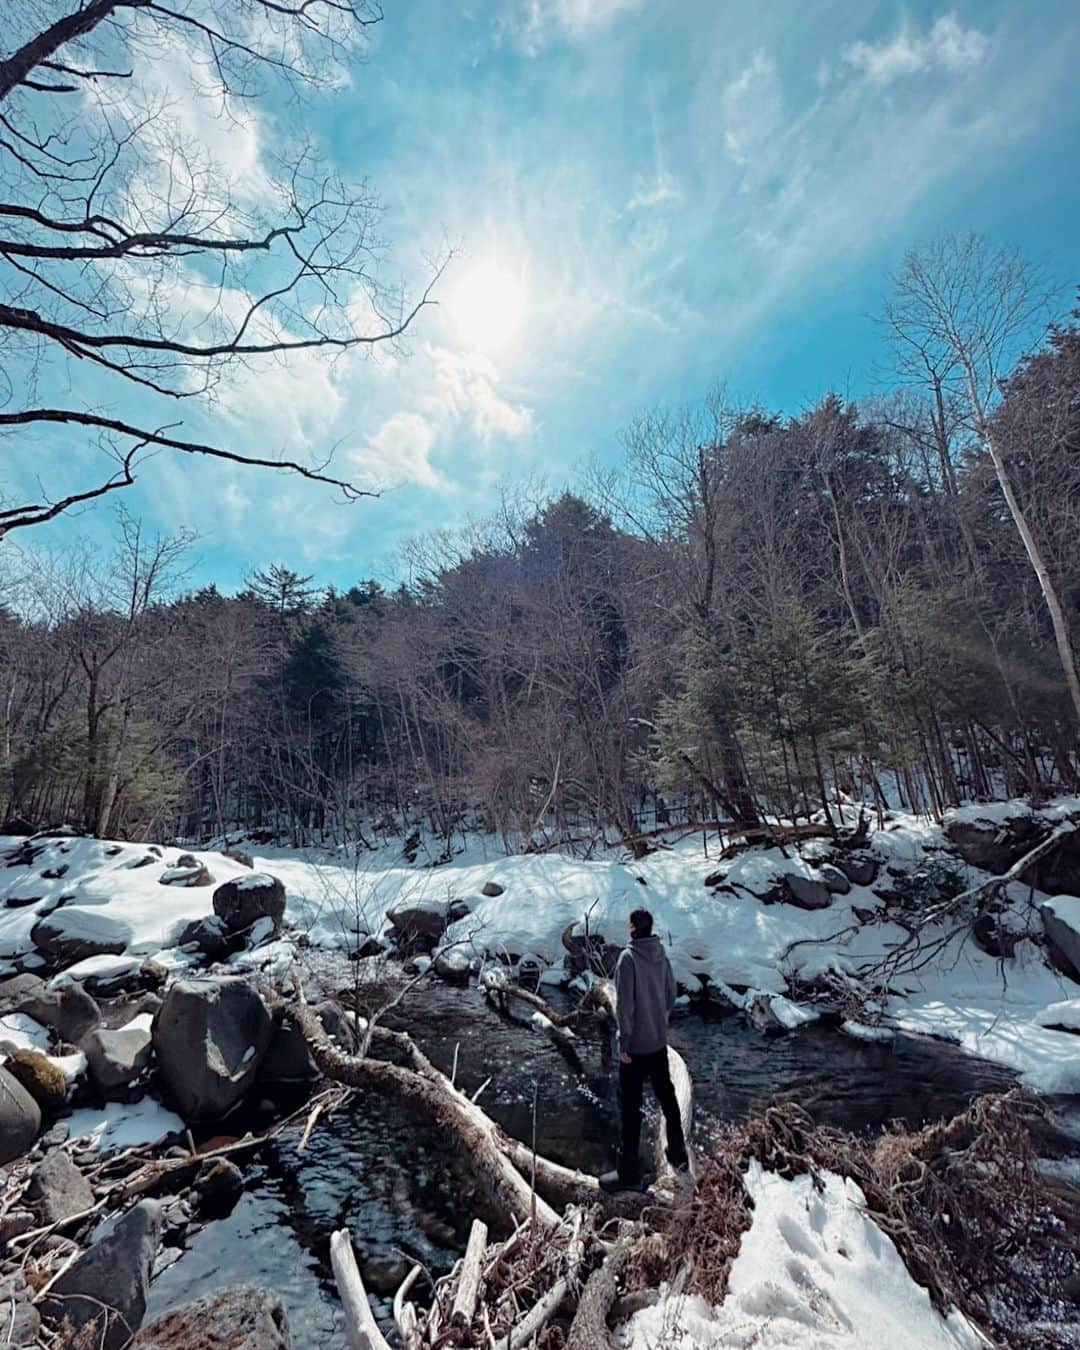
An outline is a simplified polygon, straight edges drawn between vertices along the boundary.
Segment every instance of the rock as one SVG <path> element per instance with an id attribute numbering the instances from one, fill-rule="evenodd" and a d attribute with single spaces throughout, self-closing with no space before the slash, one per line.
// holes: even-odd
<path id="1" fill-rule="evenodd" d="M 23 1155 L 33 1144 L 41 1125 L 41 1111 L 36 1101 L 17 1079 L 10 1074 L 4 1067 L 0 1067 L 0 1164 L 9 1162 Z"/>
<path id="2" fill-rule="evenodd" d="M 190 854 L 183 854 L 173 866 L 165 868 L 157 880 L 163 885 L 181 887 L 201 887 L 213 884 L 214 879 L 205 863 Z"/>
<path id="3" fill-rule="evenodd" d="M 380 1257 L 373 1257 L 363 1262 L 362 1275 L 365 1288 L 377 1295 L 391 1298 L 410 1271 L 410 1263 L 405 1257 L 391 1255 Z"/>
<path id="4" fill-rule="evenodd" d="M 152 1040 L 160 1071 L 184 1117 L 189 1120 L 214 1119 L 224 1114 L 241 1099 L 254 1080 L 273 1033 L 272 1017 L 257 990 L 242 977 L 178 980 L 169 989 L 153 1021 Z"/>
<path id="5" fill-rule="evenodd" d="M 704 882 L 705 887 L 710 888 L 718 886 L 725 880 L 727 873 L 727 869 L 722 869 L 711 873 L 705 877 Z"/>
<path id="6" fill-rule="evenodd" d="M 32 1211 L 25 1209 L 13 1209 L 0 1216 L 0 1250 L 5 1249 L 7 1244 L 12 1238 L 27 1232 L 38 1226 L 38 1219 Z"/>
<path id="7" fill-rule="evenodd" d="M 250 869 L 254 869 L 254 861 L 250 854 L 236 847 L 228 847 L 222 852 L 224 856 Z"/>
<path id="8" fill-rule="evenodd" d="M 36 834 L 36 827 L 28 819 L 17 814 L 7 815 L 0 824 L 0 835 L 12 837 L 18 836 L 27 837 Z"/>
<path id="9" fill-rule="evenodd" d="M 66 906 L 39 920 L 31 931 L 31 941 L 38 950 L 58 964 L 69 965 L 92 956 L 122 954 L 133 934 L 128 924 L 107 914 L 103 906 L 88 907 Z"/>
<path id="10" fill-rule="evenodd" d="M 725 1017 L 740 1011 L 739 1007 L 722 988 L 710 982 L 706 975 L 700 975 L 701 987 L 699 993 L 691 995 L 697 1005 L 707 1014 L 714 1017 Z"/>
<path id="11" fill-rule="evenodd" d="M 1046 837 L 1052 828 L 1050 824 L 1032 814 L 1021 813 L 1003 820 L 971 818 L 966 814 L 957 819 L 947 817 L 943 824 L 943 831 L 952 846 L 969 865 L 986 871 L 994 875 L 1001 875 Z"/>
<path id="12" fill-rule="evenodd" d="M 1066 895 L 1053 897 L 1039 906 L 1048 948 L 1051 958 L 1056 966 L 1075 980 L 1080 981 L 1080 897 Z"/>
<path id="13" fill-rule="evenodd" d="M 33 1049 L 15 1049 L 7 1053 L 4 1069 L 10 1076 L 16 1079 L 35 1101 L 44 1114 L 58 1110 L 64 1103 L 67 1095 L 67 1080 L 63 1071 L 41 1052 Z"/>
<path id="14" fill-rule="evenodd" d="M 443 950 L 436 950 L 433 957 L 433 969 L 439 977 L 451 983 L 466 985 L 472 972 L 474 962 L 468 950 L 459 946 L 453 946 Z"/>
<path id="15" fill-rule="evenodd" d="M 745 1009 L 747 1017 L 753 1026 L 763 1034 L 770 1037 L 786 1034 L 788 1029 L 780 1020 L 773 1009 L 770 995 L 758 993 L 754 995 Z"/>
<path id="16" fill-rule="evenodd" d="M 291 1350 L 292 1342 L 285 1311 L 279 1296 L 274 1292 L 250 1286 L 216 1293 L 163 1315 L 141 1331 L 131 1343 L 130 1350 Z"/>
<path id="17" fill-rule="evenodd" d="M 401 901 L 387 911 L 387 918 L 392 927 L 392 936 L 399 954 L 404 955 L 432 951 L 449 926 L 472 912 L 470 906 L 460 899 L 446 900 L 433 899 L 422 901 Z"/>
<path id="18" fill-rule="evenodd" d="M 832 893 L 826 882 L 794 873 L 785 873 L 783 879 L 787 902 L 808 910 L 822 909 L 830 905 Z"/>
<path id="19" fill-rule="evenodd" d="M 846 895 L 850 892 L 852 883 L 841 869 L 831 864 L 824 863 L 819 866 L 820 876 L 832 894 Z"/>
<path id="20" fill-rule="evenodd" d="M 235 1164 L 224 1158 L 217 1158 L 203 1163 L 199 1170 L 194 1183 L 197 1205 L 197 1212 L 200 1218 L 205 1221 L 226 1217 L 234 1208 L 244 1189 L 243 1175 Z"/>
<path id="21" fill-rule="evenodd" d="M 1051 895 L 1064 895 L 1080 896 L 1080 831 L 1064 837 L 1046 854 L 1024 872 L 1023 881 Z"/>
<path id="22" fill-rule="evenodd" d="M 260 1065 L 257 1078 L 260 1083 L 281 1083 L 313 1081 L 320 1076 L 311 1056 L 305 1039 L 295 1025 L 280 1011 L 276 1011 L 273 1037 Z M 316 1005 L 313 1009 L 327 1034 L 342 1049 L 351 1054 L 356 1048 L 356 1038 L 352 1023 L 338 1003 L 329 1000 Z"/>
<path id="23" fill-rule="evenodd" d="M 193 945 L 211 962 L 224 960 L 241 945 L 235 936 L 228 932 L 222 919 L 215 914 L 192 921 L 185 925 L 176 939 L 177 945 L 183 947 Z"/>
<path id="24" fill-rule="evenodd" d="M 42 1224 L 52 1224 L 90 1209 L 95 1201 L 93 1188 L 65 1150 L 53 1149 L 34 1167 L 25 1195 L 26 1200 L 33 1205 Z"/>
<path id="25" fill-rule="evenodd" d="M 101 1017 L 100 1009 L 96 1001 L 77 984 L 73 983 L 52 989 L 39 977 L 30 973 L 23 973 L 0 984 L 0 1015 L 10 1012 L 20 1012 L 55 1030 L 61 1039 L 75 1045 L 90 1029 L 100 1023 Z"/>
<path id="26" fill-rule="evenodd" d="M 866 924 L 875 921 L 877 917 L 877 911 L 872 909 L 856 906 L 852 906 L 852 912 L 857 921 L 861 924 Z"/>
<path id="27" fill-rule="evenodd" d="M 151 1033 L 141 1027 L 113 1029 L 98 1028 L 90 1032 L 79 1045 L 86 1055 L 91 1077 L 96 1086 L 106 1095 L 119 1089 L 126 1089 L 148 1068 L 152 1055 Z"/>
<path id="28" fill-rule="evenodd" d="M 280 880 L 267 874 L 251 872 L 251 874 L 222 884 L 214 891 L 213 902 L 214 911 L 230 933 L 240 933 L 250 929 L 261 919 L 270 919 L 272 923 L 272 935 L 276 936 L 280 929 L 285 910 L 285 890 Z"/>
<path id="29" fill-rule="evenodd" d="M 870 886 L 877 877 L 879 866 L 878 860 L 866 853 L 847 853 L 836 858 L 836 865 L 852 885 L 863 886 Z"/>
<path id="30" fill-rule="evenodd" d="M 1020 935 L 1007 929 L 1001 922 L 1000 917 L 990 913 L 983 913 L 978 916 L 972 926 L 972 937 L 977 946 L 986 953 L 998 959 L 1013 957 Z"/>
<path id="31" fill-rule="evenodd" d="M 149 1281 L 158 1249 L 162 1220 L 160 1203 L 145 1199 L 127 1212 L 106 1236 L 94 1243 L 57 1279 L 50 1293 L 39 1306 L 45 1321 L 57 1329 L 67 1321 L 75 1334 L 94 1325 L 91 1341 L 96 1350 L 121 1350 L 141 1324 L 145 1312 Z"/>
<path id="32" fill-rule="evenodd" d="M 504 894 L 505 888 L 498 884 L 492 881 L 486 881 L 481 889 L 481 894 L 486 897 L 491 898 L 497 897 Z"/>
<path id="33" fill-rule="evenodd" d="M 4 1347 L 30 1347 L 40 1345 L 41 1317 L 33 1303 L 34 1292 L 28 1285 L 20 1272 L 13 1271 L 0 1280 L 0 1311 L 3 1315 Z"/>

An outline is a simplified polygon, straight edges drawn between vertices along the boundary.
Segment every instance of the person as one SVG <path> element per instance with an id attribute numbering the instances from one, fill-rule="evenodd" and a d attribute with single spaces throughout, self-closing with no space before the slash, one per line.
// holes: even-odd
<path id="1" fill-rule="evenodd" d="M 617 1003 L 621 1145 L 617 1169 L 600 1177 L 600 1186 L 607 1191 L 641 1188 L 640 1142 L 644 1080 L 649 1079 L 664 1116 L 667 1130 L 667 1159 L 676 1171 L 688 1171 L 688 1158 L 679 1107 L 668 1067 L 668 1017 L 675 1003 L 676 986 L 671 966 L 658 937 L 653 934 L 653 916 L 644 908 L 636 908 L 629 917 L 630 942 L 620 954 L 615 971 Z"/>

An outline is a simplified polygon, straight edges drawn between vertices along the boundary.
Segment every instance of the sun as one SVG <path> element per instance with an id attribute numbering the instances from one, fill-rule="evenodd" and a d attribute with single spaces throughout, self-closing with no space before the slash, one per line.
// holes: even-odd
<path id="1" fill-rule="evenodd" d="M 452 317 L 463 344 L 471 350 L 493 355 L 504 350 L 519 332 L 525 320 L 528 308 L 527 288 L 522 278 L 498 264 L 487 262 L 475 264 L 463 273 L 450 298 Z"/>

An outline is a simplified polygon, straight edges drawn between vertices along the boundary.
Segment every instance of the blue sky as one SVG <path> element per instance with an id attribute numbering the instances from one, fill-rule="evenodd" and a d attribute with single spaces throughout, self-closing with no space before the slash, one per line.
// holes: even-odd
<path id="1" fill-rule="evenodd" d="M 883 387 L 885 355 L 873 317 L 902 251 L 944 229 L 975 229 L 1045 262 L 1067 297 L 1079 279 L 1080 6 L 1055 0 L 955 5 L 776 0 L 769 5 L 689 0 L 402 0 L 389 4 L 366 58 L 336 93 L 318 96 L 309 107 L 313 135 L 344 174 L 365 177 L 384 202 L 385 275 L 415 289 L 448 245 L 455 257 L 400 353 L 248 373 L 225 388 L 210 421 L 186 410 L 186 427 L 251 450 L 315 459 L 333 446 L 341 475 L 391 489 L 379 500 L 341 506 L 330 491 L 282 477 L 159 456 L 145 467 L 125 506 L 161 530 L 187 525 L 201 532 L 194 578 L 233 588 L 252 567 L 278 560 L 334 585 L 392 572 L 401 540 L 485 513 L 503 486 L 543 474 L 551 485 L 574 481 L 585 461 L 616 458 L 619 431 L 639 409 L 694 401 L 721 378 L 736 397 L 795 412 L 834 387 L 855 397 Z M 257 185 L 280 127 L 274 106 L 261 106 L 245 131 L 213 119 L 199 125 L 210 154 Z M 111 532 L 107 507 L 35 532 L 37 545 Z"/>

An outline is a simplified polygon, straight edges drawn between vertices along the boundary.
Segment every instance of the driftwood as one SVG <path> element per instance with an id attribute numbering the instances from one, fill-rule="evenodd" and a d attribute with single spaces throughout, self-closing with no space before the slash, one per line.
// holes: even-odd
<path id="1" fill-rule="evenodd" d="M 474 1219 L 463 1260 L 451 1314 L 451 1324 L 467 1327 L 472 1321 L 475 1312 L 479 1290 L 481 1266 L 487 1243 L 488 1226 L 479 1219 Z"/>
<path id="2" fill-rule="evenodd" d="M 607 1317 L 618 1292 L 618 1278 L 631 1252 L 633 1238 L 628 1235 L 619 1239 L 606 1255 L 601 1264 L 588 1278 L 578 1304 L 566 1345 L 566 1350 L 609 1350 L 615 1344 L 607 1325 Z"/>
<path id="3" fill-rule="evenodd" d="M 343 1228 L 332 1233 L 330 1247 L 332 1266 L 345 1314 L 347 1342 L 350 1350 L 391 1350 L 374 1318 L 356 1261 L 348 1231 Z"/>

